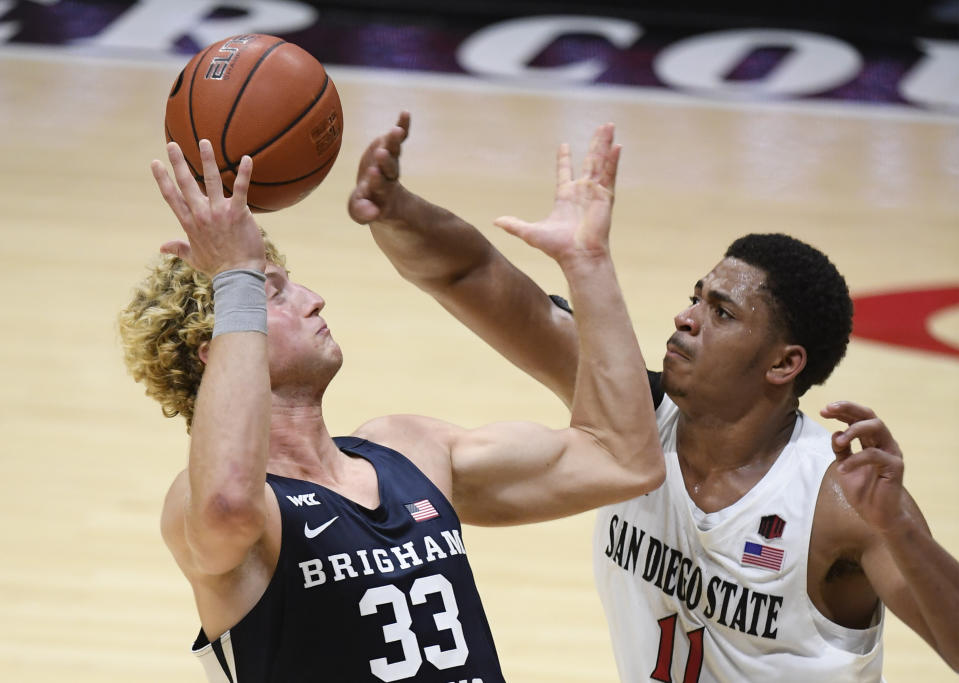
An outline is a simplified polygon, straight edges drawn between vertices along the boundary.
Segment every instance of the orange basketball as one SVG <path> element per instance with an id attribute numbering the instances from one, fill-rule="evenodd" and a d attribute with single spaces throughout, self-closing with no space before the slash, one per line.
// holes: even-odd
<path id="1" fill-rule="evenodd" d="M 194 56 L 175 80 L 167 101 L 165 120 L 166 139 L 178 142 L 197 180 L 203 179 L 197 141 L 204 138 L 211 140 L 225 190 L 231 194 L 236 171 L 243 155 L 250 155 L 255 163 L 247 201 L 253 211 L 272 211 L 285 208 L 303 199 L 327 176 L 338 154 L 342 139 L 343 113 L 337 90 L 322 64 L 302 48 L 273 36 L 247 33 L 216 42 Z"/>

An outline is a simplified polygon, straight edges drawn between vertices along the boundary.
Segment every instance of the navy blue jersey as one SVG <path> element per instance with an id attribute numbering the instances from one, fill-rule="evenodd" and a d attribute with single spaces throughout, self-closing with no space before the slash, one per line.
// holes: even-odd
<path id="1" fill-rule="evenodd" d="M 379 484 L 380 506 L 372 511 L 316 483 L 267 474 L 267 479 L 279 502 L 282 521 L 282 543 L 276 570 L 262 598 L 241 621 L 211 644 L 202 630 L 194 646 L 212 682 L 263 683 L 413 681 L 428 683 L 500 683 L 504 682 L 491 634 L 464 548 L 458 517 L 441 491 L 406 457 L 390 449 L 357 438 L 342 437 L 335 440 L 341 451 L 367 459 L 375 468 Z"/>

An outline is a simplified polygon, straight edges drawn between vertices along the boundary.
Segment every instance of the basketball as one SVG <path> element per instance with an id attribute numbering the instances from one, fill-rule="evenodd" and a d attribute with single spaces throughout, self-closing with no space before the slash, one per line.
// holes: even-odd
<path id="1" fill-rule="evenodd" d="M 195 177 L 202 182 L 202 169 L 198 148 L 199 139 L 210 139 L 226 193 L 230 195 L 242 155 L 250 155 L 254 163 L 247 204 L 256 212 L 276 211 L 299 202 L 321 183 L 332 167 L 341 146 L 343 115 L 338 92 L 322 64 L 302 48 L 273 36 L 247 33 L 219 41 L 198 52 L 176 78 L 168 97 L 165 115 L 166 140 L 178 142 Z"/>

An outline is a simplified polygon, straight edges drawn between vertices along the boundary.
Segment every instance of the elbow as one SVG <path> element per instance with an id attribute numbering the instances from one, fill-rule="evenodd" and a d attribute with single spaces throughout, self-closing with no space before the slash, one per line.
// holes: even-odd
<path id="1" fill-rule="evenodd" d="M 637 465 L 633 465 L 630 469 L 633 476 L 632 489 L 632 497 L 644 495 L 657 489 L 665 483 L 666 473 L 665 461 L 661 446 L 657 440 L 644 449 L 642 457 L 637 459 Z"/>
<path id="2" fill-rule="evenodd" d="M 665 464 L 661 450 L 659 451 L 659 459 L 651 469 L 649 476 L 649 488 L 647 492 L 656 490 L 665 483 L 666 475 L 666 471 Z"/>
<path id="3" fill-rule="evenodd" d="M 644 473 L 645 474 L 642 494 L 651 492 L 657 489 L 665 483 L 666 473 L 665 463 L 661 449 L 657 449 L 658 458 L 654 458 Z"/>
<path id="4" fill-rule="evenodd" d="M 206 497 L 196 509 L 203 527 L 236 538 L 244 537 L 259 538 L 265 525 L 266 513 L 262 502 L 242 493 L 219 490 Z"/>

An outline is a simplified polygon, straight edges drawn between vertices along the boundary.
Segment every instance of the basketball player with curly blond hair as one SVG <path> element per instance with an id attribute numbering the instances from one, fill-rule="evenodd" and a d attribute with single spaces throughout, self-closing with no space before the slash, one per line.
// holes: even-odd
<path id="1" fill-rule="evenodd" d="M 322 397 L 342 362 L 342 352 L 323 317 L 324 298 L 289 278 L 283 259 L 263 236 L 244 200 L 253 162 L 242 160 L 232 196 L 225 198 L 209 141 L 200 141 L 206 194 L 202 193 L 176 143 L 168 146 L 174 180 L 158 160 L 151 166 L 161 192 L 189 239 L 163 244 L 164 257 L 141 284 L 119 320 L 128 368 L 169 416 L 183 414 L 191 434 L 188 467 L 172 483 L 162 513 L 163 538 L 192 587 L 202 628 L 194 647 L 211 681 L 392 681 L 496 683 L 504 679 L 468 561 L 459 523 L 499 525 L 551 519 L 640 495 L 659 487 L 665 473 L 646 370 L 618 285 L 609 252 L 608 230 L 619 151 L 610 125 L 596 131 L 580 177 L 574 177 L 565 145 L 558 156 L 558 189 L 569 211 L 534 224 L 503 217 L 497 224 L 557 260 L 567 278 L 580 329 L 580 362 L 569 428 L 558 430 L 527 422 L 505 422 L 469 430 L 421 415 L 396 415 L 372 419 L 348 437 L 331 437 L 324 419 Z"/>

